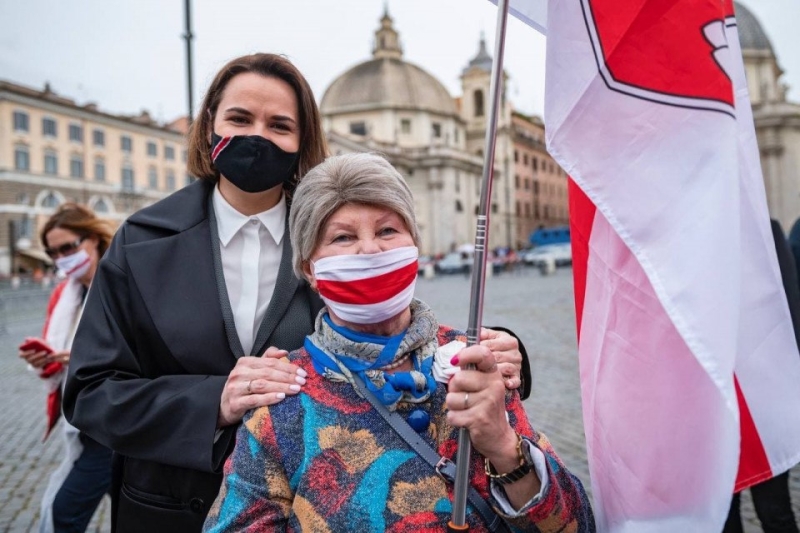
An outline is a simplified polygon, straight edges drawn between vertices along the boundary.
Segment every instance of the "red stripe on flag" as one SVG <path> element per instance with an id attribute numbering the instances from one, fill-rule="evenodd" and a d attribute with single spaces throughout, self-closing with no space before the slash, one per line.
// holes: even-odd
<path id="1" fill-rule="evenodd" d="M 321 295 L 331 300 L 346 304 L 367 305 L 385 301 L 393 297 L 409 286 L 415 279 L 418 273 L 418 265 L 416 260 L 408 265 L 391 272 L 374 277 L 350 281 L 317 280 L 318 289 Z"/>
<path id="2" fill-rule="evenodd" d="M 232 137 L 223 137 L 217 145 L 213 150 L 211 155 L 212 159 L 212 162 L 215 161 L 220 152 L 226 148 L 230 143 Z"/>
<path id="3" fill-rule="evenodd" d="M 734 376 L 735 385 L 740 415 L 740 426 L 741 440 L 739 466 L 734 492 L 737 492 L 773 477 L 772 469 L 768 459 L 761 439 L 750 411 L 740 387 L 738 379 Z"/>
<path id="4" fill-rule="evenodd" d="M 580 339 L 582 316 L 586 287 L 586 280 L 589 251 L 588 245 L 595 217 L 596 207 L 575 182 L 570 178 L 568 182 L 569 213 L 570 223 L 570 237 L 572 249 L 573 265 L 574 291 L 578 340 Z"/>

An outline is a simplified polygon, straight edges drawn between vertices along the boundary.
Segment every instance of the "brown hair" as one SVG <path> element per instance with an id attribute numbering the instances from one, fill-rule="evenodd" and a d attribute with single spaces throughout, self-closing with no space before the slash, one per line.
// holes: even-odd
<path id="1" fill-rule="evenodd" d="M 48 247 L 46 236 L 53 228 L 60 228 L 71 231 L 82 238 L 96 237 L 98 241 L 98 253 L 101 258 L 110 245 L 114 232 L 112 225 L 109 221 L 97 217 L 93 211 L 87 207 L 76 203 L 69 202 L 61 205 L 45 224 L 40 233 L 41 241 L 44 247 Z"/>
<path id="2" fill-rule="evenodd" d="M 239 74 L 250 72 L 283 80 L 294 90 L 298 103 L 300 136 L 299 143 L 299 162 L 295 179 L 284 186 L 287 193 L 291 194 L 300 178 L 309 170 L 324 160 L 327 154 L 327 146 L 321 124 L 320 113 L 309 84 L 296 67 L 283 56 L 264 53 L 240 56 L 228 62 L 217 74 L 210 86 L 189 132 L 188 145 L 188 172 L 200 179 L 215 181 L 219 180 L 219 173 L 211 162 L 209 135 L 212 129 L 215 116 L 225 88 L 232 78 Z"/>

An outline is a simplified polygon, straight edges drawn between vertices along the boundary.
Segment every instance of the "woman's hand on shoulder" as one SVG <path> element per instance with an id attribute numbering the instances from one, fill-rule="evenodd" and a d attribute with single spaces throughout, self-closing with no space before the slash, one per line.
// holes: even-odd
<path id="1" fill-rule="evenodd" d="M 289 352 L 271 347 L 260 357 L 249 356 L 239 358 L 234 368 L 229 375 L 223 389 L 217 425 L 221 428 L 238 423 L 248 410 L 277 403 L 289 395 L 297 394 L 305 383 L 306 371 L 288 362 L 286 358 Z"/>
<path id="2" fill-rule="evenodd" d="M 519 343 L 517 338 L 504 331 L 481 328 L 480 344 L 490 349 L 497 363 L 499 371 L 503 378 L 506 388 L 510 390 L 520 387 L 521 383 L 522 355 L 519 349 Z"/>

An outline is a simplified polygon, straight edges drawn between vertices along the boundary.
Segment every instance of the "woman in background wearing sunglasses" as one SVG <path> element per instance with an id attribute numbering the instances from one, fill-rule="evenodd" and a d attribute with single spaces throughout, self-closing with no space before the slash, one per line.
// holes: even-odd
<path id="1" fill-rule="evenodd" d="M 89 208 L 73 203 L 62 204 L 41 230 L 41 240 L 47 254 L 54 260 L 59 272 L 65 279 L 55 287 L 49 301 L 42 338 L 28 338 L 20 346 L 19 354 L 44 381 L 48 389 L 46 438 L 61 415 L 61 396 L 73 339 L 83 308 L 83 304 L 100 259 L 110 244 L 113 233 L 112 225 L 97 217 Z M 111 480 L 111 451 L 64 421 L 64 455 L 61 463 L 51 476 L 42 501 L 39 532 L 84 531 L 103 496 L 108 491 Z"/>

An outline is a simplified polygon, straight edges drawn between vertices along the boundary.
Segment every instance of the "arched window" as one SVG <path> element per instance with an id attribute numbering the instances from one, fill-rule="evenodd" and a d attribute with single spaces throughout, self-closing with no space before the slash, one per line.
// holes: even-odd
<path id="1" fill-rule="evenodd" d="M 98 213 L 108 213 L 109 211 L 109 207 L 105 201 L 101 197 L 94 205 L 94 211 Z"/>
<path id="2" fill-rule="evenodd" d="M 479 117 L 484 115 L 484 98 L 483 91 L 479 89 L 476 89 L 473 94 L 474 100 L 474 104 L 475 116 Z"/>
<path id="3" fill-rule="evenodd" d="M 60 203 L 58 198 L 52 192 L 48 192 L 48 193 L 41 202 L 41 206 L 47 208 L 56 208 Z"/>

